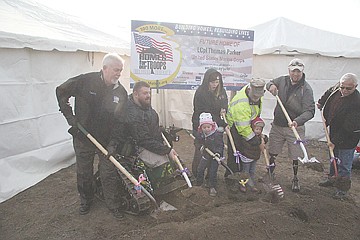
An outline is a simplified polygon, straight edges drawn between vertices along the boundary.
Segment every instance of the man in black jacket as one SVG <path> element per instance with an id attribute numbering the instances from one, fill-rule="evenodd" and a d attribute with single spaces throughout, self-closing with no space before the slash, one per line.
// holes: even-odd
<path id="1" fill-rule="evenodd" d="M 80 196 L 80 214 L 83 215 L 88 213 L 94 197 L 93 174 L 93 167 L 96 148 L 77 128 L 77 123 L 79 123 L 97 139 L 102 145 L 106 146 L 109 141 L 109 135 L 114 123 L 114 117 L 120 114 L 124 105 L 127 101 L 127 92 L 118 80 L 123 69 L 124 61 L 117 53 L 111 53 L 104 56 L 101 71 L 84 74 L 71 78 L 56 88 L 56 94 L 60 110 L 63 114 L 70 126 L 69 133 L 73 135 L 73 144 L 76 156 L 77 186 Z M 115 217 L 121 218 L 123 214 L 119 212 L 120 202 L 115 199 L 115 193 L 111 190 L 107 191 L 107 186 L 115 185 L 116 175 L 116 171 L 113 166 L 100 160 L 100 172 L 104 188 L 105 201 Z M 69 101 L 70 97 L 75 97 L 75 115 Z"/>
<path id="2" fill-rule="evenodd" d="M 337 164 L 338 176 L 336 176 L 334 162 L 330 162 L 330 172 L 328 178 L 318 184 L 322 186 L 326 187 L 331 186 L 336 186 L 336 191 L 334 197 L 342 199 L 346 196 L 351 184 L 351 171 L 354 151 L 360 138 L 360 95 L 357 89 L 357 78 L 355 74 L 347 73 L 342 76 L 338 84 L 328 89 L 318 101 L 317 105 L 320 110 L 323 109 L 323 114 L 326 121 L 326 126 L 329 126 L 330 140 L 329 147 L 335 150 L 334 151 L 335 159 L 331 159 Z"/>
<path id="3" fill-rule="evenodd" d="M 117 120 L 108 148 L 109 152 L 120 152 L 128 140 L 135 142 L 136 146 L 141 148 L 141 154 L 145 154 L 145 152 L 151 152 L 147 156 L 151 155 L 153 159 L 149 159 L 141 158 L 149 168 L 153 169 L 157 168 L 160 172 L 163 166 L 169 163 L 167 155 L 175 161 L 177 154 L 175 150 L 168 146 L 164 145 L 159 124 L 159 118 L 157 113 L 151 106 L 151 92 L 150 85 L 142 81 L 140 81 L 135 83 L 132 94 L 129 97 L 129 99 L 123 113 Z M 153 182 L 157 179 L 149 179 Z"/>

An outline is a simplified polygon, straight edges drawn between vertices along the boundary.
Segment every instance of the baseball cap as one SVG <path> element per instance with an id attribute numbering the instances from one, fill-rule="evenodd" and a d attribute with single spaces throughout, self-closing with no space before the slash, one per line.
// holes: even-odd
<path id="1" fill-rule="evenodd" d="M 254 96 L 260 97 L 264 95 L 264 91 L 265 81 L 261 79 L 252 79 L 250 82 L 250 87 L 252 91 L 254 94 Z"/>
<path id="2" fill-rule="evenodd" d="M 292 71 L 296 69 L 297 69 L 302 72 L 304 69 L 304 62 L 300 59 L 298 58 L 294 58 L 296 59 L 291 60 L 288 66 L 289 70 Z"/>

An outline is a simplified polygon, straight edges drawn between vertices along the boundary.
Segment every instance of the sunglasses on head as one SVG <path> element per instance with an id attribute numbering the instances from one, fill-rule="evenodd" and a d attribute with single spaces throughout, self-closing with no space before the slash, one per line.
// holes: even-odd
<path id="1" fill-rule="evenodd" d="M 340 86 L 340 89 L 343 90 L 345 89 L 349 91 L 353 89 L 355 87 L 350 87 Z"/>
<path id="2" fill-rule="evenodd" d="M 299 62 L 295 62 L 290 65 L 291 66 L 298 66 L 302 67 L 305 66 L 301 63 Z"/>

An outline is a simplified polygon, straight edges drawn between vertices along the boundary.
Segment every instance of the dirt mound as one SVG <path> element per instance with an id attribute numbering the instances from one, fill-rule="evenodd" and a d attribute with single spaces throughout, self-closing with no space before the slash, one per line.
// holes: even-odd
<path id="1" fill-rule="evenodd" d="M 210 198 L 207 187 L 195 187 L 170 193 L 158 199 L 174 206 L 178 210 L 157 213 L 155 217 L 150 214 L 141 216 L 127 215 L 125 220 L 121 221 L 115 219 L 107 209 L 104 203 L 96 199 L 88 215 L 82 216 L 78 215 L 79 200 L 77 195 L 76 184 L 75 166 L 64 169 L 50 176 L 38 184 L 10 199 L 0 204 L 0 233 L 1 239 L 11 240 L 20 239 L 151 239 L 360 239 L 360 231 L 358 227 L 360 212 L 359 208 L 360 200 L 360 170 L 353 171 L 350 193 L 348 199 L 340 200 L 332 198 L 334 189 L 318 187 L 318 183 L 328 172 L 329 159 L 326 144 L 312 141 L 307 146 L 309 157 L 316 157 L 321 163 L 324 170 L 306 165 L 299 165 L 299 178 L 301 189 L 299 193 L 291 192 L 292 168 L 291 163 L 286 157 L 286 148 L 283 154 L 279 156 L 277 163 L 275 184 L 280 184 L 284 192 L 284 197 L 276 202 L 269 200 L 269 183 L 261 181 L 267 175 L 264 159 L 259 159 L 257 167 L 257 188 L 260 190 L 256 193 L 249 191 L 245 193 L 231 192 L 226 189 L 224 179 L 224 168 L 219 167 L 218 180 L 218 196 Z M 180 131 L 180 142 L 175 143 L 175 148 L 187 166 L 191 166 L 193 151 L 193 141 L 185 132 Z"/>

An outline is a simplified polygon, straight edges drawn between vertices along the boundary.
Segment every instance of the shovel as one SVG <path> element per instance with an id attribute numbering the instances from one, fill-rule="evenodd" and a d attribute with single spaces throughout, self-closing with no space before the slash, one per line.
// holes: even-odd
<path id="1" fill-rule="evenodd" d="M 166 211 L 169 210 L 165 207 L 162 209 L 158 204 L 154 197 L 130 174 L 114 157 L 110 155 L 109 159 L 135 186 L 135 189 L 138 189 L 146 195 L 151 201 L 154 204 L 155 208 L 155 212 L 157 212 L 160 210 Z M 108 155 L 108 151 L 87 131 L 79 122 L 77 126 L 80 131 L 101 151 L 104 155 Z"/>
<path id="2" fill-rule="evenodd" d="M 295 127 L 293 125 L 291 128 L 297 140 L 296 142 L 300 144 L 301 149 L 304 155 L 304 157 L 302 160 L 299 156 L 298 160 L 304 164 L 305 163 L 321 163 L 314 157 L 313 156 L 310 160 L 308 157 L 308 155 L 302 140 L 301 139 Z M 289 125 L 293 122 L 292 121 L 285 108 L 278 95 L 275 95 L 276 98 L 287 120 Z"/>
<path id="3" fill-rule="evenodd" d="M 326 125 L 326 121 L 324 117 L 322 110 L 321 113 L 322 121 L 325 133 L 326 138 L 328 145 L 330 156 L 330 162 L 333 164 L 334 168 L 334 174 L 335 178 L 338 177 L 338 173 L 337 164 L 341 163 L 340 162 L 340 158 L 339 160 L 336 156 L 335 158 L 334 151 L 332 150 L 334 150 L 331 144 L 331 143 L 328 130 Z"/>
<path id="4" fill-rule="evenodd" d="M 245 186 L 248 180 L 248 175 L 245 173 L 239 173 L 241 172 L 234 173 L 222 160 L 209 149 L 208 148 L 204 148 L 205 151 L 212 157 L 221 165 L 227 170 L 231 173 L 230 174 L 228 177 L 229 179 L 238 180 L 241 185 Z M 191 132 L 187 131 L 188 134 L 194 139 L 195 139 L 194 135 Z"/>
<path id="5" fill-rule="evenodd" d="M 178 157 L 176 155 L 175 157 L 175 161 L 179 168 L 181 173 L 183 176 L 189 188 L 192 188 L 192 185 L 190 180 L 187 174 L 187 169 L 184 169 Z M 161 135 L 162 133 L 162 137 L 165 142 L 167 146 L 171 148 L 171 146 L 167 139 L 166 138 L 162 132 Z"/>
<path id="6" fill-rule="evenodd" d="M 230 142 L 236 162 L 238 166 L 238 171 L 240 172 L 237 174 L 245 177 L 246 176 L 246 178 L 239 180 L 239 183 L 244 187 L 246 186 L 244 185 L 248 182 L 249 178 L 247 175 L 249 174 L 241 174 L 240 168 L 241 170 L 240 163 L 240 153 L 241 152 L 237 151 L 233 138 L 230 130 L 229 127 L 225 127 L 225 130 Z M 222 117 L 226 124 L 227 124 L 225 113 L 222 113 Z M 232 179 L 234 178 L 230 176 L 229 178 Z M 234 175 L 235 174 L 231 175 L 234 176 Z"/>
<path id="7" fill-rule="evenodd" d="M 278 198 L 282 198 L 284 197 L 284 193 L 282 187 L 281 188 L 280 184 L 273 184 L 273 177 L 271 173 L 270 164 L 266 148 L 263 149 L 263 154 L 264 156 L 267 169 L 269 176 L 269 181 L 268 188 L 270 189 L 269 193 L 271 196 L 270 202 L 277 202 L 278 200 Z"/>

